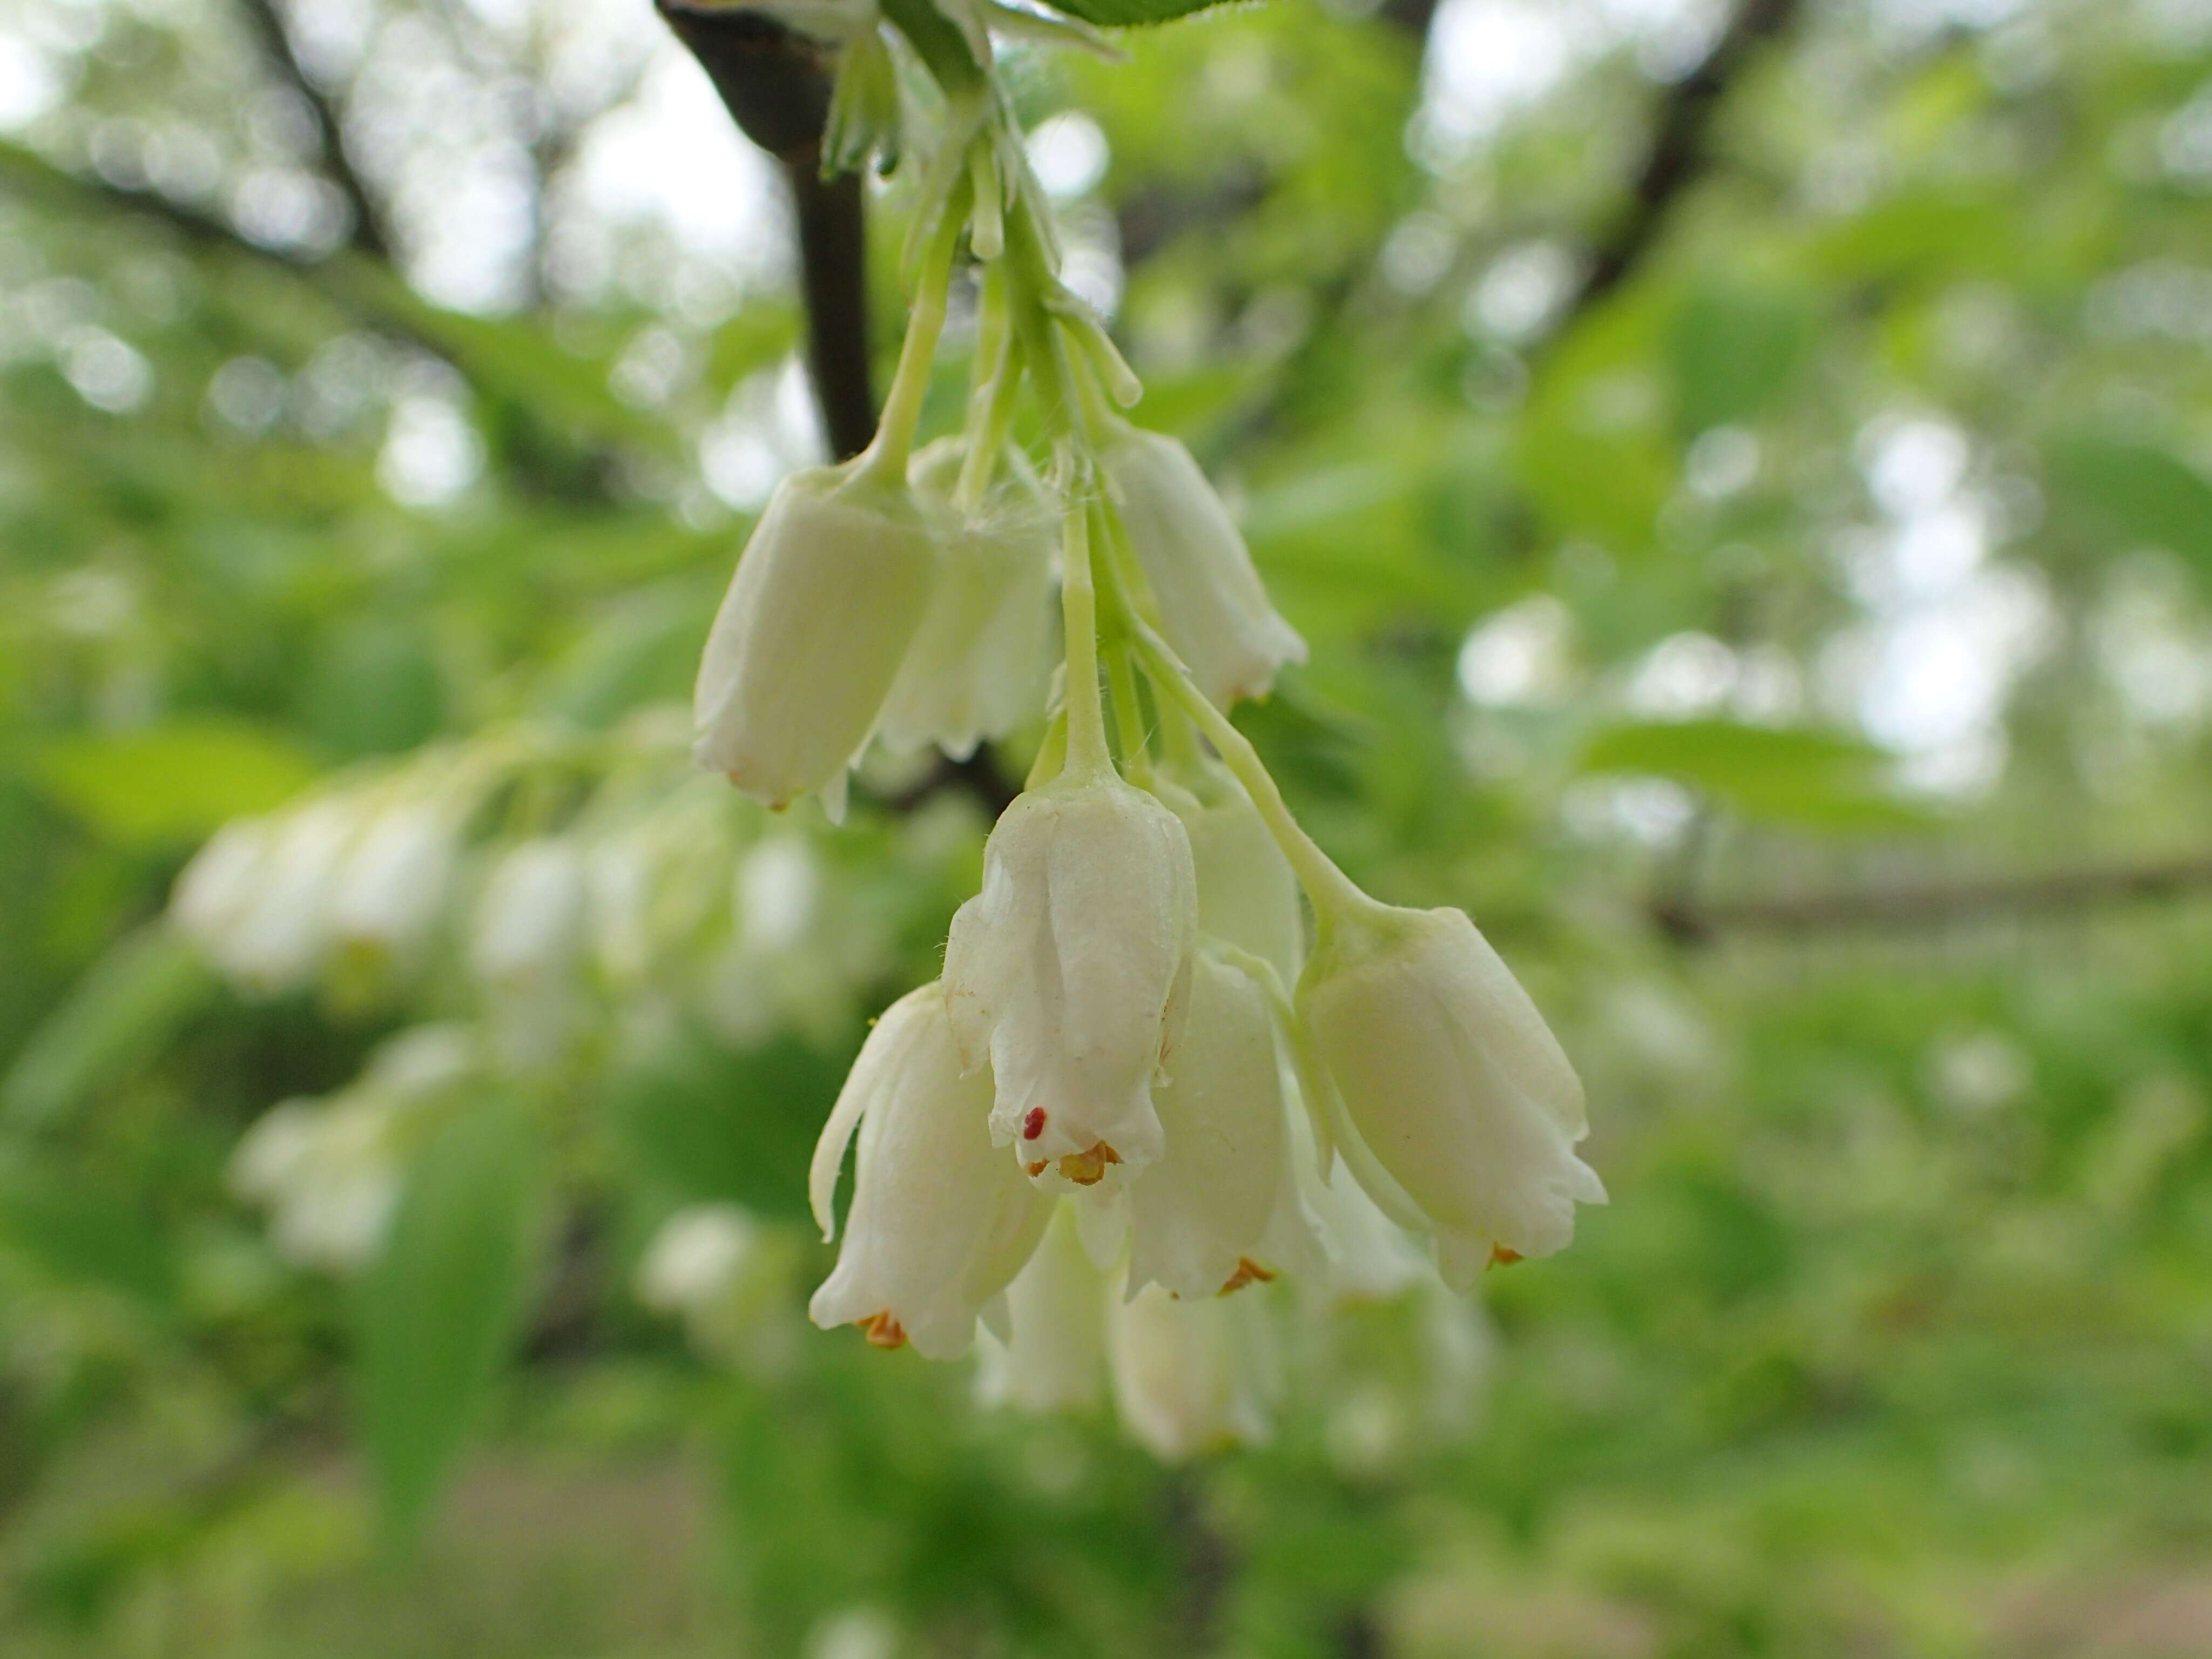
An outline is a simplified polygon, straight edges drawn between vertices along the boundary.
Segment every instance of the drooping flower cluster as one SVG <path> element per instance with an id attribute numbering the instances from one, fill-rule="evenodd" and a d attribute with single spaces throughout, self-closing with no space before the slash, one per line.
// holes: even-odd
<path id="1" fill-rule="evenodd" d="M 854 1189 L 836 1268 L 812 1301 L 814 1319 L 945 1358 L 990 1332 L 1001 1387 L 1016 1398 L 1092 1385 L 1079 1354 L 1103 1349 L 1133 1429 L 1164 1451 L 1189 1449 L 1180 1425 L 1245 1437 L 1266 1391 L 1248 1316 L 1221 1298 L 1256 1281 L 1358 1257 L 1361 1233 L 1394 1225 L 1426 1235 L 1444 1280 L 1462 1288 L 1491 1261 L 1553 1253 L 1571 1239 L 1575 1206 L 1605 1195 L 1574 1148 L 1587 1131 L 1578 1079 L 1531 1000 L 1463 913 L 1389 908 L 1360 892 L 1299 828 L 1228 708 L 1265 695 L 1305 646 L 1271 604 L 1236 526 L 1185 447 L 1123 418 L 1140 389 L 1092 313 L 1059 281 L 1056 233 L 994 76 L 990 34 L 1002 8 L 842 9 L 842 66 L 827 154 L 845 165 L 891 151 L 900 112 L 879 57 L 895 29 L 941 84 L 948 117 L 916 189 L 911 319 L 878 433 L 861 456 L 787 478 L 757 526 L 713 629 L 696 685 L 696 757 L 772 807 L 814 793 L 839 817 L 848 769 L 873 740 L 965 753 L 1007 732 L 1044 692 L 1041 646 L 1056 551 L 1065 672 L 1030 781 L 988 837 L 981 889 L 953 919 L 941 979 L 904 997 L 875 1026 L 830 1118 L 812 1170 L 811 1200 L 827 1237 L 847 1149 L 857 1137 Z M 915 453 L 915 429 L 963 246 L 979 297 L 974 379 L 962 433 Z M 1044 438 L 1042 468 L 1008 435 L 1025 391 Z M 1112 1279 L 1109 1305 L 1087 1313 L 1086 1273 Z"/>

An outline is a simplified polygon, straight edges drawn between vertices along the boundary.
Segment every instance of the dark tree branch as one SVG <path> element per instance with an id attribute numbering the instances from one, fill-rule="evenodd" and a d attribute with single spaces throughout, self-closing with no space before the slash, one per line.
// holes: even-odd
<path id="1" fill-rule="evenodd" d="M 1790 28 L 1802 0 L 1742 0 L 1713 50 L 1674 88 L 1663 101 L 1645 160 L 1624 210 L 1597 246 L 1584 278 L 1562 313 L 1560 331 L 1604 299 L 1636 270 L 1657 243 L 1674 205 L 1702 178 L 1709 164 L 1711 131 L 1723 101 L 1759 48 Z"/>
<path id="2" fill-rule="evenodd" d="M 276 0 L 240 0 L 267 62 L 304 100 L 316 126 L 324 165 L 346 199 L 352 220 L 351 243 L 362 252 L 390 263 L 392 250 L 382 222 L 380 211 L 351 161 L 344 143 L 341 111 L 331 95 L 309 76 L 295 53 Z"/>
<path id="3" fill-rule="evenodd" d="M 1650 910 L 1655 923 L 1674 941 L 1685 946 L 1709 944 L 1721 935 L 1765 934 L 1789 937 L 1836 932 L 1910 932 L 1964 923 L 2062 914 L 2114 903 L 2179 896 L 2212 889 L 2212 855 L 2143 866 L 2080 869 L 2028 876 L 1996 877 L 1947 884 L 1928 883 L 1858 892 L 1833 892 L 1757 899 L 1728 899 L 1698 902 L 1680 897 L 1654 901 Z"/>
<path id="4" fill-rule="evenodd" d="M 794 204 L 808 329 L 808 365 L 830 448 L 841 458 L 858 453 L 872 437 L 876 415 L 871 380 L 865 270 L 865 227 L 860 180 L 850 174 L 826 183 L 820 178 L 818 148 L 828 112 L 833 64 L 830 51 L 753 10 L 681 0 L 656 0 L 657 9 L 675 34 L 699 62 L 742 133 L 780 161 Z"/>

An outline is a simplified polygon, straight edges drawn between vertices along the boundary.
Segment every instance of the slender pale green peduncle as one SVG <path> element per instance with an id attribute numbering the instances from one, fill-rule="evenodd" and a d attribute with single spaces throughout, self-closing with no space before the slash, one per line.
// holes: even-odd
<path id="1" fill-rule="evenodd" d="M 1133 635 L 1154 685 L 1177 703 L 1210 741 L 1249 796 L 1314 905 L 1319 945 L 1326 942 L 1343 921 L 1386 910 L 1349 878 L 1298 824 L 1254 746 L 1200 691 L 1188 671 L 1158 634 L 1139 618 L 1130 618 Z"/>
<path id="2" fill-rule="evenodd" d="M 924 257 L 898 363 L 875 438 L 860 461 L 859 472 L 902 485 L 946 313 L 952 263 L 962 227 L 962 191 L 955 190 Z"/>

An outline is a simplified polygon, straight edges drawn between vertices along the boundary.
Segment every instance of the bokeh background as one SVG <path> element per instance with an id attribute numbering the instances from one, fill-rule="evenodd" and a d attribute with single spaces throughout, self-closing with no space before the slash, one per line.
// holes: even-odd
<path id="1" fill-rule="evenodd" d="M 1258 1289 L 1285 1352 L 1267 1443 L 1168 1465 L 1097 1412 L 1046 1422 L 975 1404 L 974 1376 L 803 1323 L 826 1254 L 803 1224 L 804 1158 L 868 1015 L 924 976 L 979 868 L 989 774 L 877 767 L 842 833 L 809 808 L 773 821 L 687 768 L 684 698 L 714 599 L 775 478 L 821 453 L 784 185 L 644 0 L 9 0 L 0 19 L 0 1648 L 12 1656 L 2173 1656 L 2212 1653 L 2212 8 L 2193 0 L 1269 0 L 1126 37 L 1127 64 L 1018 52 L 1012 73 L 1071 261 L 1150 387 L 1139 418 L 1187 437 L 1220 482 L 1314 661 L 1245 720 L 1322 842 L 1388 899 L 1468 907 L 1524 977 L 1584 1071 L 1611 1204 L 1564 1256 L 1488 1274 L 1477 1305 Z M 896 341 L 899 179 L 870 189 L 876 351 Z M 957 319 L 938 414 L 958 407 Z"/>

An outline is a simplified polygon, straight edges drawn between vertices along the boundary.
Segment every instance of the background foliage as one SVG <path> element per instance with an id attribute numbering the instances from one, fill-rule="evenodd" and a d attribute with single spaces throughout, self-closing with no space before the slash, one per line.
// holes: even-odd
<path id="1" fill-rule="evenodd" d="M 0 1647 L 21 1655 L 1152 1654 L 2191 1654 L 2212 1636 L 2212 24 L 2184 0 L 1852 0 L 1848 3 L 1276 0 L 1127 35 L 1128 64 L 1024 57 L 1017 79 L 1086 284 L 1149 384 L 1142 419 L 1187 436 L 1225 486 L 1313 664 L 1248 719 L 1318 836 L 1382 897 L 1468 907 L 1524 975 L 1585 1072 L 1611 1206 L 1565 1256 L 1486 1280 L 1495 1353 L 1439 1421 L 1386 1314 L 1307 1324 L 1273 1446 L 1166 1471 L 1098 1425 L 974 1412 L 968 1376 L 795 1326 L 822 1256 L 799 1225 L 804 1157 L 867 1014 L 927 972 L 988 820 L 958 779 L 878 775 L 851 829 L 774 825 L 687 775 L 666 725 L 751 510 L 814 440 L 793 359 L 801 325 L 775 183 L 642 4 L 17 0 L 0 41 Z M 513 1065 L 425 1108 L 379 1260 L 350 1278 L 300 1266 L 225 1176 L 243 1130 L 280 1100 L 343 1091 L 394 1031 L 497 1014 L 465 968 L 471 872 L 427 966 L 341 965 L 274 995 L 243 994 L 161 920 L 181 861 L 226 820 L 462 756 L 505 757 L 470 830 L 479 847 L 669 812 L 713 858 L 671 889 L 708 896 L 636 973 L 594 970 L 562 1066 Z M 660 1220 L 702 1201 L 743 1204 L 769 1239 L 733 1334 L 691 1344 L 632 1288 Z M 732 864 L 797 836 L 811 900 L 795 938 L 726 916 Z M 732 927 L 749 978 L 701 990 Z M 874 262 L 879 341 L 896 337 L 893 272 Z M 902 211 L 896 180 L 872 202 L 884 249 Z"/>

